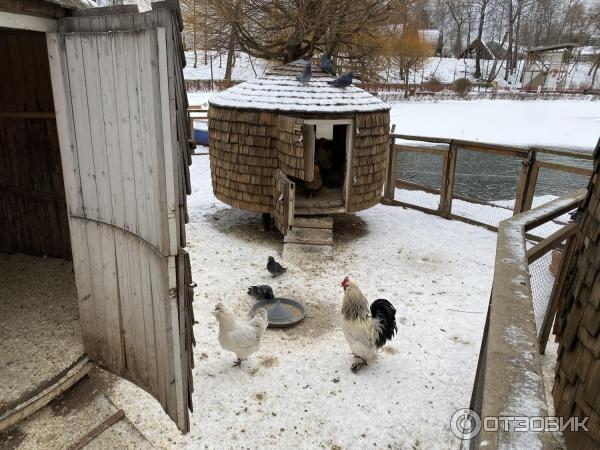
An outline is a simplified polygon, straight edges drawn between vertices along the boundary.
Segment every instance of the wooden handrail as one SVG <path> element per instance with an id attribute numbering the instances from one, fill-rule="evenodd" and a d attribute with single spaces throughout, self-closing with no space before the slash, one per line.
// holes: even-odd
<path id="1" fill-rule="evenodd" d="M 580 149 L 566 150 L 561 148 L 537 146 L 505 145 L 466 140 L 410 135 L 392 133 L 389 138 L 432 143 L 449 144 L 453 143 L 459 147 L 473 149 L 478 149 L 474 151 L 491 151 L 511 153 L 527 153 L 532 150 L 534 150 L 539 153 L 551 154 L 557 156 L 561 156 L 587 160 L 593 160 L 592 147 L 588 153 Z"/>
<path id="2" fill-rule="evenodd" d="M 581 204 L 585 200 L 586 190 L 581 190 L 500 222 L 498 233 L 493 284 L 484 336 L 471 404 L 482 404 L 479 413 L 482 418 L 491 417 L 513 416 L 523 404 L 528 404 L 528 416 L 543 416 L 547 414 L 538 340 L 533 308 L 533 300 L 529 272 L 529 257 L 549 248 L 549 244 L 543 241 L 528 252 L 526 244 L 526 231 L 559 216 Z M 486 442 L 486 448 L 493 449 L 503 448 L 514 441 L 513 431 L 500 430 L 495 432 L 484 431 L 478 436 L 479 442 Z M 550 447 L 552 439 L 550 433 L 543 432 L 530 436 L 538 441 L 542 448 Z M 573 225 L 567 225 L 565 233 L 573 233 Z M 556 242 L 561 236 L 556 233 L 550 238 Z M 481 398 L 476 397 L 482 385 Z"/>
<path id="3" fill-rule="evenodd" d="M 577 230 L 577 223 L 571 222 L 532 247 L 527 252 L 528 263 L 531 264 L 545 254 L 554 249 L 564 240 L 575 234 Z"/>

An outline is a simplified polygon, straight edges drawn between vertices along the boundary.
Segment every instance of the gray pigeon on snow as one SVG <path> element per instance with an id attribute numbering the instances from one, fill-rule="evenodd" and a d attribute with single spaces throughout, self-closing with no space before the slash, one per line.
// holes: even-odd
<path id="1" fill-rule="evenodd" d="M 267 265 L 267 269 L 272 276 L 275 277 L 280 275 L 287 271 L 287 269 L 277 262 L 275 260 L 272 256 L 269 256 Z"/>
<path id="2" fill-rule="evenodd" d="M 347 74 L 339 77 L 332 81 L 328 81 L 328 84 L 332 85 L 332 86 L 340 88 L 344 88 L 350 86 L 352 83 L 353 78 L 355 73 L 351 72 Z"/>
<path id="3" fill-rule="evenodd" d="M 320 65 L 320 67 L 324 72 L 335 76 L 336 74 L 334 70 L 333 69 L 333 64 L 331 59 L 325 52 L 321 55 L 319 67 Z"/>
<path id="4" fill-rule="evenodd" d="M 302 73 L 295 78 L 302 83 L 307 83 L 311 80 L 312 76 L 312 72 L 311 65 L 310 61 L 307 61 L 305 68 L 304 68 Z"/>
<path id="5" fill-rule="evenodd" d="M 273 289 L 268 285 L 259 285 L 255 286 L 249 286 L 247 293 L 252 296 L 260 300 L 266 300 L 273 299 L 274 297 Z"/>

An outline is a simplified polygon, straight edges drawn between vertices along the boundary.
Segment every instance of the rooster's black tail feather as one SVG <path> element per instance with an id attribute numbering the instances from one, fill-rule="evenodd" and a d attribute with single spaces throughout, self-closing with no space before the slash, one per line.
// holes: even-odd
<path id="1" fill-rule="evenodd" d="M 377 299 L 370 305 L 371 316 L 379 322 L 378 335 L 376 342 L 376 347 L 379 348 L 385 345 L 385 343 L 393 338 L 397 331 L 397 327 L 395 317 L 396 311 L 393 305 L 387 299 Z"/>

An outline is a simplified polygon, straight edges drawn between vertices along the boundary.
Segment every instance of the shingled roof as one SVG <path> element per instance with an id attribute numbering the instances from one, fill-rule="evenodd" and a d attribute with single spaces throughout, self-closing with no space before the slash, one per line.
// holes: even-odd
<path id="1" fill-rule="evenodd" d="M 306 62 L 301 59 L 285 65 L 276 67 L 266 72 L 264 76 L 244 82 L 218 94 L 209 100 L 211 105 L 233 108 L 288 112 L 331 113 L 369 112 L 390 110 L 390 106 L 367 92 L 355 86 L 350 86 L 346 88 L 336 88 L 326 83 L 335 78 L 325 73 L 318 66 L 311 64 L 313 78 L 307 83 L 301 83 L 296 78 L 304 69 Z"/>

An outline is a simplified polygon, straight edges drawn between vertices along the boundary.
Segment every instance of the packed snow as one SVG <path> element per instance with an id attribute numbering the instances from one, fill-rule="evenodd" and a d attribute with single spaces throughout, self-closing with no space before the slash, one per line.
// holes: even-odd
<path id="1" fill-rule="evenodd" d="M 195 388 L 191 432 L 182 437 L 150 396 L 125 381 L 117 381 L 109 395 L 155 447 L 220 448 L 407 448 L 424 447 L 435 449 L 457 448 L 458 442 L 449 429 L 449 420 L 455 410 L 468 406 L 491 286 L 496 235 L 484 229 L 402 208 L 380 205 L 357 214 L 335 217 L 335 260 L 326 262 L 285 263 L 290 272 L 273 280 L 264 268 L 269 255 L 279 258 L 283 246 L 279 233 L 262 231 L 260 215 L 233 209 L 214 198 L 211 187 L 208 158 L 195 156 L 191 169 L 193 192 L 189 199 L 188 249 L 192 260 L 193 279 L 199 285 L 195 291 L 196 337 L 194 380 Z M 302 323 L 288 330 L 268 330 L 261 350 L 239 368 L 230 367 L 236 358 L 218 345 L 216 321 L 209 312 L 219 300 L 231 305 L 242 316 L 247 315 L 253 300 L 245 292 L 251 284 L 272 284 L 276 294 L 303 301 L 308 314 Z M 369 299 L 388 298 L 397 309 L 398 334 L 376 361 L 356 375 L 350 371 L 351 355 L 337 321 L 342 292 L 339 284 L 347 273 L 355 277 Z"/>

